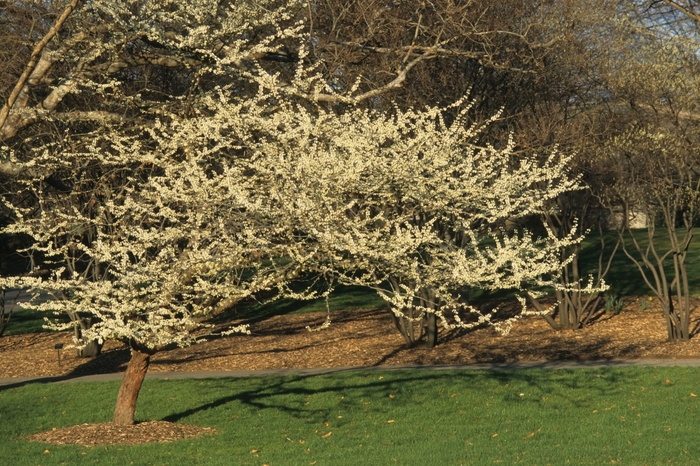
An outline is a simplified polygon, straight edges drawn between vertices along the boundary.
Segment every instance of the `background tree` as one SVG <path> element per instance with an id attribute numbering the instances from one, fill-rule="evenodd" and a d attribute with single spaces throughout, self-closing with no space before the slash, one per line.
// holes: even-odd
<path id="1" fill-rule="evenodd" d="M 698 214 L 697 203 L 700 186 L 698 176 L 697 136 L 699 119 L 696 113 L 699 93 L 697 46 L 697 24 L 692 16 L 694 2 L 655 2 L 651 5 L 634 4 L 627 7 L 618 27 L 617 41 L 610 43 L 610 51 L 602 68 L 615 100 L 612 109 L 618 120 L 618 128 L 600 148 L 602 163 L 609 164 L 616 180 L 606 190 L 609 204 L 619 203 L 624 213 L 622 229 L 636 254 L 632 254 L 624 242 L 626 256 L 635 264 L 653 293 L 659 298 L 667 325 L 668 339 L 683 340 L 690 338 L 690 299 L 688 277 L 685 260 Z M 638 213 L 646 217 L 648 243 L 644 245 L 637 240 L 627 219 Z M 663 227 L 664 234 L 659 234 L 659 227 Z"/>

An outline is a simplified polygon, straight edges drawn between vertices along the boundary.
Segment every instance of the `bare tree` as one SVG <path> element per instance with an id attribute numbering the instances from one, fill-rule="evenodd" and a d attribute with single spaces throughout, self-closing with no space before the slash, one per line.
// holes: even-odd
<path id="1" fill-rule="evenodd" d="M 700 166 L 695 151 L 696 143 L 678 135 L 673 129 L 648 125 L 631 129 L 612 140 L 608 149 L 617 162 L 618 183 L 614 189 L 616 198 L 622 205 L 625 218 L 631 218 L 634 210 L 646 216 L 647 232 L 645 240 L 639 239 L 628 222 L 623 223 L 620 233 L 624 252 L 636 266 L 649 288 L 659 299 L 665 318 L 669 340 L 687 340 L 691 337 L 690 318 L 691 308 L 688 270 L 686 261 L 689 247 L 694 235 L 693 229 L 700 213 L 698 202 L 700 198 Z M 665 233 L 658 233 L 661 227 Z"/>

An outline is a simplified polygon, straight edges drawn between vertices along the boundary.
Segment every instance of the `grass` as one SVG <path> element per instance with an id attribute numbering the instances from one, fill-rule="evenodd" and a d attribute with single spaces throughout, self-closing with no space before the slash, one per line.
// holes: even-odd
<path id="1" fill-rule="evenodd" d="M 30 385 L 0 391 L 0 457 L 5 465 L 73 465 L 77 464 L 152 465 L 200 464 L 205 465 L 402 465 L 521 464 L 526 465 L 603 464 L 696 464 L 700 453 L 697 437 L 700 405 L 700 368 L 646 368 L 584 370 L 460 371 L 416 371 L 350 372 L 325 375 L 229 379 L 184 380 L 146 380 L 139 401 L 136 419 L 160 419 L 217 428 L 216 436 L 164 444 L 101 447 L 55 446 L 25 441 L 24 436 L 58 427 L 109 420 L 119 382 Z"/>
<path id="2" fill-rule="evenodd" d="M 43 328 L 44 322 L 43 318 L 49 314 L 32 309 L 15 308 L 13 312 L 11 318 L 3 335 L 11 335 L 41 332 L 50 331 Z"/>

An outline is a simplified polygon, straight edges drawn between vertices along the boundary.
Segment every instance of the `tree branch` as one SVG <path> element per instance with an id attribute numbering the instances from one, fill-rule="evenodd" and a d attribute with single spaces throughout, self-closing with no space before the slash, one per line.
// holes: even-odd
<path id="1" fill-rule="evenodd" d="M 43 50 L 46 46 L 58 32 L 68 17 L 76 7 L 79 0 L 72 0 L 55 23 L 34 49 L 27 65 L 23 73 L 14 88 L 5 106 L 0 111 L 0 131 L 1 131 L 7 119 L 12 108 L 35 70 L 38 61 L 40 61 L 40 57 L 44 58 Z"/>
<path id="2" fill-rule="evenodd" d="M 685 6 L 680 4 L 675 1 L 671 0 L 664 0 L 664 4 L 665 3 L 695 21 L 700 22 L 700 15 L 691 10 L 690 5 Z"/>
<path id="3" fill-rule="evenodd" d="M 348 104 L 356 104 L 373 97 L 397 88 L 401 87 L 406 79 L 408 72 L 421 61 L 437 57 L 436 54 L 425 54 L 419 56 L 410 62 L 400 71 L 395 79 L 383 86 L 373 90 L 354 96 L 345 96 L 337 94 L 331 94 L 317 93 L 313 94 L 301 93 L 294 88 L 290 86 L 284 89 L 289 93 L 307 99 L 319 102 L 340 102 Z"/>

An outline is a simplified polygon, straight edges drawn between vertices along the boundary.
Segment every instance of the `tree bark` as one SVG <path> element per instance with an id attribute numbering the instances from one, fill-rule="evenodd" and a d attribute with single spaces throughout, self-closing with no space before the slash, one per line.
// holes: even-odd
<path id="1" fill-rule="evenodd" d="M 139 392 L 148 369 L 150 358 L 150 354 L 132 346 L 131 351 L 131 358 L 122 382 L 118 395 L 114 414 L 113 423 L 117 425 L 133 425 L 136 405 Z"/>
<path id="2" fill-rule="evenodd" d="M 46 46 L 58 32 L 68 17 L 77 6 L 79 0 L 72 0 L 51 28 L 35 47 L 22 75 L 12 91 L 5 105 L 0 110 L 0 130 L 3 127 L 15 102 L 19 99 L 37 65 L 37 63 L 40 59 Z"/>
<path id="3" fill-rule="evenodd" d="M 433 313 L 429 313 L 426 317 L 426 333 L 427 337 L 426 346 L 430 349 L 434 348 L 437 343 L 438 334 L 437 321 L 437 316 Z"/>

